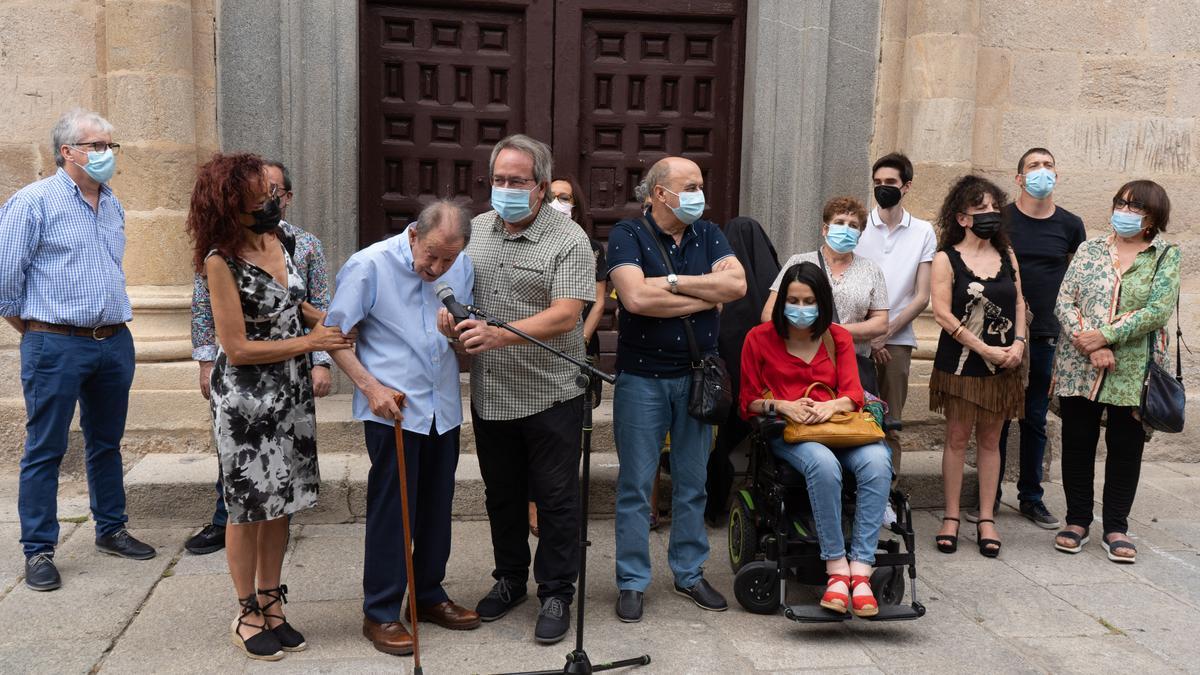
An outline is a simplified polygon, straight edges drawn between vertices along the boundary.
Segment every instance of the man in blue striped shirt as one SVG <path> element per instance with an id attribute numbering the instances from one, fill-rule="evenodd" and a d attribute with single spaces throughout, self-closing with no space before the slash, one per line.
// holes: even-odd
<path id="1" fill-rule="evenodd" d="M 62 115 L 52 133 L 52 147 L 58 168 L 54 175 L 26 186 L 0 207 L 0 313 L 20 334 L 21 376 L 27 415 L 25 451 L 20 466 L 18 511 L 21 525 L 21 542 L 26 558 L 25 581 L 32 590 L 47 591 L 61 587 L 61 578 L 52 561 L 59 534 L 56 503 L 59 467 L 67 449 L 69 428 L 78 400 L 85 443 L 85 461 L 98 551 L 133 559 L 152 559 L 156 551 L 128 534 L 120 449 L 134 369 L 134 344 L 126 323 L 133 318 L 122 263 L 125 242 L 123 209 L 107 184 L 114 172 L 117 144 L 112 143 L 112 125 L 96 113 L 75 109 Z"/>

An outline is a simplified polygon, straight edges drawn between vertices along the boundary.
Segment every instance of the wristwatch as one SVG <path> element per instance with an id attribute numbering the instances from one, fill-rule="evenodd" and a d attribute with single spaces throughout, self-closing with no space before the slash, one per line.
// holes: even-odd
<path id="1" fill-rule="evenodd" d="M 666 276 L 666 280 L 669 285 L 669 291 L 674 294 L 678 294 L 678 277 L 675 273 L 671 273 Z"/>

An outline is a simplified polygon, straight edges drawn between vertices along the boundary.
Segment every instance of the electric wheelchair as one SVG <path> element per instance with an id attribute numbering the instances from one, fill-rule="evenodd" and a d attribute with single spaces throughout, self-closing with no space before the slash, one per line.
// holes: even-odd
<path id="1" fill-rule="evenodd" d="M 734 591 L 737 601 L 748 611 L 759 614 L 783 613 L 786 618 L 803 623 L 836 622 L 852 619 L 852 612 L 839 613 L 821 607 L 818 603 L 795 605 L 787 604 L 787 581 L 824 588 L 827 579 L 804 477 L 787 462 L 774 456 L 769 444 L 782 435 L 786 421 L 777 415 L 762 415 L 750 420 L 748 480 L 746 486 L 735 494 L 728 521 L 728 544 L 731 567 L 735 573 Z M 915 546 L 910 507 L 905 493 L 893 488 L 888 499 L 898 519 L 880 532 L 892 531 L 899 539 L 880 539 L 870 583 L 879 604 L 879 614 L 866 620 L 877 621 L 913 620 L 924 616 L 925 608 L 916 598 Z M 842 524 L 848 546 L 856 505 L 856 482 L 853 472 L 843 472 Z M 906 566 L 911 588 L 911 603 L 904 606 Z M 885 420 L 885 429 L 898 429 L 900 424 Z"/>

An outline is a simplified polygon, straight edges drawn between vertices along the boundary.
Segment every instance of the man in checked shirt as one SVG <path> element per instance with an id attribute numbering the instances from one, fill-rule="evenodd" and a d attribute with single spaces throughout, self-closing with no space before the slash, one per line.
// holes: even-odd
<path id="1" fill-rule="evenodd" d="M 501 328 L 472 319 L 454 325 L 449 313 L 442 309 L 438 328 L 473 356 L 471 373 L 472 417 L 495 558 L 493 590 L 475 607 L 483 622 L 497 620 L 525 599 L 530 560 L 526 503 L 531 496 L 538 508 L 540 536 L 533 568 L 541 608 L 535 628 L 535 641 L 546 645 L 560 641 L 570 628 L 569 609 L 578 572 L 578 478 L 584 391 L 574 383 L 579 368 Z M 585 302 L 595 301 L 595 262 L 588 237 L 573 220 L 550 207 L 552 167 L 551 149 L 540 141 L 518 134 L 503 138 L 493 149 L 490 162 L 493 210 L 476 217 L 467 251 L 475 267 L 474 304 L 489 314 L 580 360 L 585 359 L 581 314 Z"/>
<path id="2" fill-rule="evenodd" d="M 283 219 L 278 226 L 291 241 L 292 258 L 305 280 L 308 302 L 320 311 L 327 311 L 330 303 L 330 292 L 326 260 L 320 240 L 310 233 L 286 221 L 287 209 L 293 197 L 291 176 L 285 165 L 275 160 L 266 160 L 269 193 L 278 199 Z M 211 305 L 208 288 L 204 278 L 196 274 L 194 280 L 192 310 L 192 329 L 193 359 L 199 362 L 199 384 L 202 397 L 209 398 L 211 376 L 217 351 Z M 211 522 L 185 542 L 185 548 L 192 554 L 201 555 L 215 552 L 224 548 L 227 513 L 224 502 L 221 481 L 219 477 L 216 482 L 216 504 Z M 321 397 L 328 395 L 332 389 L 331 358 L 326 352 L 314 352 L 312 374 L 314 396 Z"/>
<path id="3" fill-rule="evenodd" d="M 74 108 L 60 117 L 51 134 L 51 146 L 58 168 L 55 173 L 20 190 L 0 208 L 0 314 L 20 333 L 21 377 L 27 416 L 25 449 L 20 465 L 18 508 L 27 587 L 41 592 L 60 588 L 62 579 L 53 561 L 59 530 L 56 499 L 60 464 L 67 449 L 70 424 L 78 401 L 85 444 L 85 463 L 98 551 L 121 557 L 142 560 L 155 557 L 155 549 L 131 536 L 125 528 L 127 517 L 120 448 L 135 365 L 134 342 L 125 324 L 133 318 L 123 273 L 124 211 L 108 184 L 115 171 L 115 155 L 121 146 L 112 142 L 112 124 L 94 112 Z"/>

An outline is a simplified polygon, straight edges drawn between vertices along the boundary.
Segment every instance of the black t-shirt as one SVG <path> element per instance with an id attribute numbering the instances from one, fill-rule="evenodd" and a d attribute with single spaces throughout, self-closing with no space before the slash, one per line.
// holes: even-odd
<path id="1" fill-rule="evenodd" d="M 1020 268 L 1022 289 L 1033 316 L 1030 332 L 1032 337 L 1057 337 L 1060 333 L 1060 325 L 1053 313 L 1059 289 L 1068 265 L 1069 258 L 1086 238 L 1086 231 L 1081 218 L 1058 206 L 1049 218 L 1041 219 L 1031 218 L 1020 211 L 1015 204 L 1009 204 L 1002 211 Z"/>

